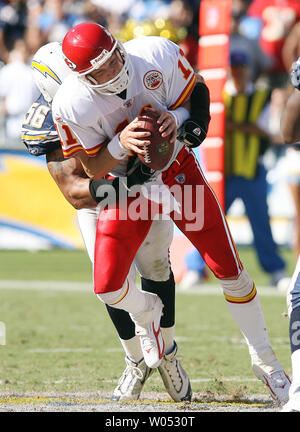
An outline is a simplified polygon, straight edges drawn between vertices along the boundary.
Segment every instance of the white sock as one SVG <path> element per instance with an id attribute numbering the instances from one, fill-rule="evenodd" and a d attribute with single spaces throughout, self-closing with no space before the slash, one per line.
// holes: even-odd
<path id="1" fill-rule="evenodd" d="M 162 334 L 165 344 L 165 353 L 168 354 L 173 350 L 174 344 L 175 326 L 170 327 L 166 328 L 161 327 Z"/>
<path id="2" fill-rule="evenodd" d="M 106 293 L 97 294 L 97 297 L 103 302 L 109 305 L 118 309 L 122 309 L 130 313 L 136 314 L 146 310 L 147 301 L 147 297 L 145 292 L 137 288 L 134 282 L 126 280 L 122 288 L 118 290 Z"/>
<path id="3" fill-rule="evenodd" d="M 250 355 L 258 355 L 271 348 L 264 318 L 256 288 L 252 280 L 244 268 L 237 280 L 220 280 L 224 293 L 228 308 L 232 316 L 237 323 L 248 344 Z"/>
<path id="4" fill-rule="evenodd" d="M 143 358 L 143 354 L 141 349 L 140 340 L 138 336 L 134 336 L 133 338 L 126 340 L 120 339 L 122 345 L 126 355 L 128 357 L 132 360 L 137 363 Z"/>

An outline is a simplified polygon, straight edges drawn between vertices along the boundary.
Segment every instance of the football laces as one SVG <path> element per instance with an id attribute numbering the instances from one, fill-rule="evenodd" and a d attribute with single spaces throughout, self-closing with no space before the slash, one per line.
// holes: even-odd
<path id="1" fill-rule="evenodd" d="M 146 163 L 151 163 L 151 159 L 150 154 L 148 148 L 148 146 L 143 146 L 143 150 L 147 153 L 144 155 L 144 159 Z"/>

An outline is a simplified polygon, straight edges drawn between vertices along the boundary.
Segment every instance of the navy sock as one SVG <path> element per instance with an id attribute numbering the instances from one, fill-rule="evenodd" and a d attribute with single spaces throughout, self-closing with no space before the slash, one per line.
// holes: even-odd
<path id="1" fill-rule="evenodd" d="M 120 338 L 124 340 L 126 340 L 130 339 L 135 336 L 135 326 L 128 312 L 123 310 L 114 308 L 108 305 L 106 305 L 107 310 Z"/>

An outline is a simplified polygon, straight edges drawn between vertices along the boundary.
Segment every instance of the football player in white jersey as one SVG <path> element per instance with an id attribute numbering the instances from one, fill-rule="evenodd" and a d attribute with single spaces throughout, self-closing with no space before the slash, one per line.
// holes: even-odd
<path id="1" fill-rule="evenodd" d="M 289 326 L 289 331 L 291 352 L 292 374 L 292 384 L 289 393 L 289 402 L 283 408 L 283 412 L 300 412 L 300 255 L 297 261 L 296 266 L 287 291 L 288 314 L 290 319 Z M 294 144 L 299 150 L 300 142 L 300 56 L 297 61 L 293 64 L 291 75 L 291 81 L 296 90 L 291 94 L 283 111 L 281 121 L 281 130 L 284 141 L 288 144 Z"/>
<path id="2" fill-rule="evenodd" d="M 90 258 L 93 263 L 94 257 L 94 248 L 98 215 L 97 204 L 92 197 L 89 189 L 93 183 L 86 175 L 79 160 L 71 157 L 64 159 L 59 139 L 52 119 L 51 104 L 53 98 L 62 81 L 70 72 L 62 57 L 61 46 L 58 42 L 52 42 L 40 48 L 33 58 L 32 65 L 33 75 L 41 93 L 37 101 L 32 104 L 25 117 L 22 129 L 22 139 L 29 152 L 36 156 L 45 155 L 49 172 L 70 204 L 77 209 L 79 226 Z M 164 314 L 161 321 L 162 329 L 167 347 L 167 352 L 159 368 L 166 389 L 175 401 L 190 400 L 192 395 L 189 379 L 177 357 L 177 346 L 174 340 L 175 314 L 175 283 L 169 260 L 169 249 L 173 236 L 173 222 L 169 220 L 156 220 L 150 230 L 145 241 L 141 246 L 135 258 L 135 264 L 140 273 L 143 289 L 160 295 L 165 305 Z M 138 399 L 144 384 L 153 371 L 145 363 L 138 338 L 135 334 L 134 324 L 127 312 L 107 306 L 108 312 L 118 332 L 120 340 L 126 354 L 126 367 L 113 394 L 113 400 Z M 126 181 L 132 184 L 142 183 L 149 176 L 149 172 L 142 173 L 137 162 Z M 116 192 L 120 193 L 119 183 L 113 180 L 102 179 L 100 184 L 113 186 Z M 131 278 L 135 279 L 135 270 L 133 265 L 129 272 Z"/>
<path id="3" fill-rule="evenodd" d="M 182 106 L 188 99 L 196 84 L 196 76 L 180 48 L 169 40 L 159 37 L 143 37 L 127 42 L 123 45 L 101 26 L 93 23 L 82 23 L 70 29 L 63 40 L 62 48 L 66 63 L 74 73 L 63 82 L 53 101 L 53 117 L 61 139 L 64 156 L 75 155 L 81 162 L 87 174 L 92 178 L 96 179 L 110 172 L 118 176 L 124 175 L 128 159 L 134 153 L 146 154 L 145 146 L 149 145 L 148 133 L 137 130 L 143 125 L 136 117 L 149 107 L 159 113 L 160 132 L 174 143 L 174 151 L 171 159 L 164 169 L 154 172 L 150 180 L 141 187 L 139 198 L 133 195 L 129 196 L 125 206 L 120 202 L 101 210 L 97 227 L 94 266 L 94 290 L 100 300 L 113 307 L 128 311 L 136 326 L 136 333 L 140 338 L 145 361 L 148 366 L 157 367 L 163 359 L 164 343 L 159 324 L 163 306 L 159 297 L 139 290 L 127 275 L 135 254 L 151 226 L 153 219 L 158 212 L 168 213 L 174 221 L 199 251 L 221 284 L 229 310 L 239 326 L 247 342 L 254 373 L 267 386 L 275 400 L 283 404 L 287 399 L 290 382 L 271 347 L 255 284 L 241 263 L 220 205 L 205 178 L 190 147 L 195 146 L 193 133 L 196 129 L 202 131 L 198 137 L 198 145 L 205 137 L 205 130 L 196 105 L 191 99 L 191 114 Z M 129 212 L 138 205 L 149 210 L 147 216 Z M 207 93 L 207 87 L 203 84 L 197 88 L 200 101 Z M 184 128 L 182 140 L 176 139 L 178 128 Z M 199 126 L 191 131 L 188 124 L 191 120 Z"/>

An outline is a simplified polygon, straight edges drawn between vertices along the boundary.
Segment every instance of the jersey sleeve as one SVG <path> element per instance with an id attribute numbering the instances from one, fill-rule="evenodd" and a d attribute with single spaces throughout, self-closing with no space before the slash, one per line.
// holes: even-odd
<path id="1" fill-rule="evenodd" d="M 178 46 L 170 41 L 167 41 L 167 48 L 170 66 L 168 68 L 167 76 L 166 103 L 169 110 L 174 110 L 183 104 L 189 97 L 196 83 L 196 78 L 194 70 L 186 58 L 182 49 Z"/>
<path id="2" fill-rule="evenodd" d="M 30 153 L 35 156 L 39 156 L 48 154 L 57 149 L 60 148 L 60 141 L 53 122 L 51 108 L 41 94 L 40 96 L 31 106 L 25 116 L 22 126 L 22 140 L 28 151 Z"/>
<path id="3" fill-rule="evenodd" d="M 60 138 L 63 153 L 65 157 L 70 157 L 81 151 L 85 151 L 88 156 L 92 157 L 96 155 L 101 147 L 106 143 L 107 139 L 106 135 L 99 123 L 99 115 L 92 101 L 83 94 L 83 97 L 80 93 L 72 99 L 68 98 L 69 87 L 63 84 L 55 96 L 52 103 L 53 119 Z"/>

